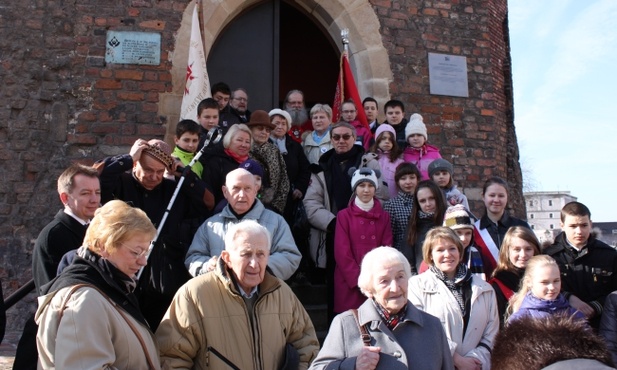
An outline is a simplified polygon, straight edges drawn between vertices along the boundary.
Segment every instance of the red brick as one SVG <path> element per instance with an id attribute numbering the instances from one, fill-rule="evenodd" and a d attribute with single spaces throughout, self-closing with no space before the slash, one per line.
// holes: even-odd
<path id="1" fill-rule="evenodd" d="M 96 136 L 89 134 L 68 134 L 67 137 L 67 142 L 71 144 L 75 144 L 92 145 L 96 144 Z"/>
<path id="2" fill-rule="evenodd" d="M 435 16 L 439 15 L 439 11 L 436 9 L 431 8 L 427 8 L 422 11 L 422 15 Z"/>
<path id="3" fill-rule="evenodd" d="M 140 10 L 135 8 L 129 8 L 127 14 L 131 17 L 138 17 L 140 14 Z"/>
<path id="4" fill-rule="evenodd" d="M 110 79 L 103 79 L 96 81 L 95 86 L 98 89 L 121 89 L 122 85 L 121 81 Z"/>
<path id="5" fill-rule="evenodd" d="M 138 92 L 118 92 L 116 97 L 120 100 L 137 101 L 142 101 L 144 98 L 144 93 Z"/>
<path id="6" fill-rule="evenodd" d="M 100 77 L 107 78 L 111 78 L 113 75 L 113 70 L 109 69 L 101 69 L 100 72 Z"/>
<path id="7" fill-rule="evenodd" d="M 136 80 L 140 81 L 143 80 L 144 72 L 137 70 L 127 69 L 123 69 L 121 70 L 115 70 L 115 76 L 117 79 L 132 80 Z"/>
<path id="8" fill-rule="evenodd" d="M 138 125 L 137 130 L 138 135 L 141 136 L 145 135 L 146 136 L 164 136 L 166 132 L 166 128 L 162 126 L 158 125 Z"/>
<path id="9" fill-rule="evenodd" d="M 157 20 L 152 20 L 148 21 L 140 22 L 139 24 L 140 28 L 157 30 L 161 31 L 165 29 L 166 22 L 165 21 Z"/>
<path id="10" fill-rule="evenodd" d="M 163 82 L 144 82 L 139 84 L 140 90 L 143 91 L 153 91 L 165 92 L 167 88 L 168 84 Z"/>
<path id="11" fill-rule="evenodd" d="M 488 109 L 481 109 L 480 114 L 483 116 L 494 116 L 495 114 L 494 110 Z"/>

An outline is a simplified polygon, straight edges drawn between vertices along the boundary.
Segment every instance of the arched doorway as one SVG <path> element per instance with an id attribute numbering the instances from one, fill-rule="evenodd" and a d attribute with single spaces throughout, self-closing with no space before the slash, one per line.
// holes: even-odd
<path id="1" fill-rule="evenodd" d="M 234 18 L 220 34 L 208 54 L 207 66 L 211 83 L 222 81 L 227 83 L 231 88 L 242 87 L 247 89 L 249 96 L 249 109 L 269 109 L 280 106 L 287 92 L 292 89 L 299 89 L 304 91 L 308 107 L 317 102 L 331 104 L 334 96 L 339 67 L 339 52 L 334 42 L 323 29 L 298 7 L 284 1 L 276 0 L 260 3 L 244 11 Z"/>

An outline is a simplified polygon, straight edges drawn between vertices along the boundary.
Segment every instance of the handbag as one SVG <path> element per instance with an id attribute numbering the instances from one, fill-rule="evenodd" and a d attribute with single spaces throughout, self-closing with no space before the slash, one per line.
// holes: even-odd
<path id="1" fill-rule="evenodd" d="M 371 344 L 371 337 L 366 328 L 366 327 L 360 324 L 358 317 L 357 309 L 351 309 L 352 314 L 355 319 L 356 323 L 357 324 L 360 331 L 362 340 L 364 345 L 366 346 L 370 346 Z"/>
<path id="2" fill-rule="evenodd" d="M 297 200 L 295 207 L 293 211 L 292 226 L 292 231 L 294 234 L 301 235 L 310 231 L 310 225 L 306 211 L 302 200 Z"/>

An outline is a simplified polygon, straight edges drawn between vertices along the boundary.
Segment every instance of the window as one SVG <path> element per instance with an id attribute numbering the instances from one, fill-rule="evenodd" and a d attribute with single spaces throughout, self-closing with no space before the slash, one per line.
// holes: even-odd
<path id="1" fill-rule="evenodd" d="M 548 204 L 549 206 L 553 206 L 553 201 L 552 200 L 548 200 Z"/>
<path id="2" fill-rule="evenodd" d="M 551 223 L 549 227 L 551 230 L 554 229 L 554 225 L 552 224 Z"/>
<path id="3" fill-rule="evenodd" d="M 549 213 L 549 218 L 553 218 L 553 213 Z"/>
<path id="4" fill-rule="evenodd" d="M 532 230 L 533 230 L 535 229 L 535 225 L 531 224 L 533 225 L 530 225 Z"/>
<path id="5" fill-rule="evenodd" d="M 533 206 L 533 200 L 532 200 L 530 201 L 529 202 L 529 206 Z"/>
<path id="6" fill-rule="evenodd" d="M 533 219 L 534 218 L 534 214 L 530 214 L 530 218 Z"/>

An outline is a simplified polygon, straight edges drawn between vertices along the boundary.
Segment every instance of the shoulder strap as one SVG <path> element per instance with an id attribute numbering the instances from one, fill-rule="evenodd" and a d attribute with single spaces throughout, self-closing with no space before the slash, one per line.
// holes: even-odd
<path id="1" fill-rule="evenodd" d="M 352 309 L 349 311 L 351 311 L 358 326 L 360 331 L 362 340 L 365 346 L 370 346 L 371 344 L 371 337 L 367 330 L 365 326 L 361 325 L 360 325 L 358 317 L 357 309 Z"/>
<path id="2" fill-rule="evenodd" d="M 67 304 L 69 299 L 75 291 L 81 288 L 92 288 L 99 292 L 102 296 L 106 298 L 108 301 L 117 311 L 120 314 L 131 329 L 137 338 L 141 345 L 145 355 L 148 363 L 149 369 L 154 369 L 156 368 L 151 361 L 151 358 L 146 346 L 143 338 L 134 325 L 128 318 L 124 312 L 118 307 L 116 303 L 111 300 L 106 294 L 97 287 L 93 285 L 83 283 L 85 284 L 77 284 L 71 287 L 63 303 L 61 311 L 59 315 L 58 321 L 62 320 L 63 311 L 67 308 Z"/>

